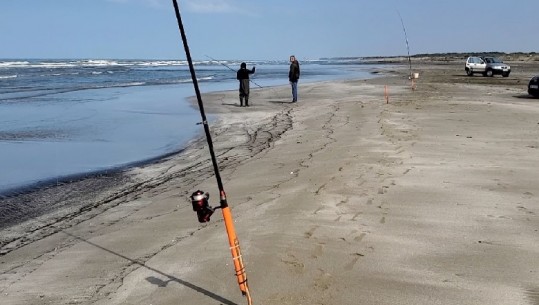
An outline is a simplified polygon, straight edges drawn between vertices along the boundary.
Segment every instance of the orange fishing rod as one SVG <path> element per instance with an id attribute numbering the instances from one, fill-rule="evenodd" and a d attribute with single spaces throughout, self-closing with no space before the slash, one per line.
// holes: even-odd
<path id="1" fill-rule="evenodd" d="M 215 154 L 208 124 L 204 109 L 202 100 L 192 60 L 189 49 L 185 32 L 182 21 L 178 4 L 176 0 L 173 0 L 173 3 L 180 32 L 193 83 L 204 128 L 212 162 L 219 190 L 220 198 L 220 204 L 219 208 L 221 209 L 229 242 L 230 249 L 232 256 L 236 275 L 240 290 L 247 299 L 249 305 L 253 304 L 250 294 L 247 282 L 247 278 L 238 240 L 235 230 L 231 212 L 228 205 Z M 201 191 L 196 191 L 191 197 L 194 211 L 196 211 L 200 222 L 205 222 L 209 221 L 211 215 L 215 210 L 208 205 L 209 194 L 205 194 Z"/>

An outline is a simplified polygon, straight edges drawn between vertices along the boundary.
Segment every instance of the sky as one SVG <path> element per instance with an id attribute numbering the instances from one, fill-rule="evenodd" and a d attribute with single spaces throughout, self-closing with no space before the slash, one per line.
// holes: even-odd
<path id="1" fill-rule="evenodd" d="M 300 60 L 337 57 L 392 56 L 407 55 L 406 35 L 411 54 L 458 52 L 468 53 L 496 51 L 507 52 L 539 52 L 539 42 L 537 38 L 537 0 L 352 0 L 178 0 L 191 54 L 194 59 L 231 59 L 254 60 L 287 60 L 292 53 Z M 90 58 L 95 59 L 186 59 L 171 0 L 0 0 L 0 58 L 9 59 L 37 58 L 42 59 Z"/>

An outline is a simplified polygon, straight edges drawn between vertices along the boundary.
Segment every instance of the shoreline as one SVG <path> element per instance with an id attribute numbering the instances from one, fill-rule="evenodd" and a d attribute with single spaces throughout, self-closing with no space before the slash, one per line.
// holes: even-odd
<path id="1" fill-rule="evenodd" d="M 180 154 L 186 149 L 182 147 L 182 149 L 146 159 L 130 163 L 84 173 L 79 173 L 36 181 L 36 182 L 17 187 L 6 189 L 0 192 L 0 200 L 8 199 L 19 196 L 29 195 L 35 192 L 39 192 L 62 185 L 78 183 L 84 180 L 91 179 L 95 179 L 100 177 L 111 178 L 116 175 L 120 175 L 124 172 L 137 167 L 142 167 L 156 163 L 158 163 L 162 160 L 175 155 Z M 195 137 L 192 141 L 196 140 Z"/>
<path id="2" fill-rule="evenodd" d="M 72 139 L 53 149 L 48 149 L 47 145 L 55 133 L 68 137 L 70 131 L 68 127 L 59 127 L 57 132 L 40 131 L 38 125 L 35 130 L 26 132 L 4 133 L 4 137 L 15 142 L 19 140 L 23 141 L 35 138 L 46 144 L 40 146 L 40 141 L 35 141 L 36 145 L 24 147 L 7 141 L 5 164 L 6 170 L 2 177 L 3 183 L 0 189 L 0 197 L 6 197 L 46 187 L 58 182 L 67 182 L 97 175 L 104 172 L 120 170 L 150 162 L 154 159 L 165 157 L 170 153 L 169 146 L 177 152 L 189 140 L 197 136 L 195 122 L 199 116 L 197 107 L 189 107 L 188 100 L 193 94 L 192 86 L 163 84 L 155 84 L 151 86 L 120 87 L 120 91 L 115 98 L 115 103 L 124 104 L 129 100 L 134 111 L 119 106 L 121 114 L 125 113 L 132 115 L 123 121 L 122 136 L 115 139 L 110 139 L 104 134 L 95 139 L 81 131 L 78 139 L 86 145 L 85 150 L 75 150 L 70 143 Z M 189 130 L 185 137 L 181 134 L 174 134 L 174 138 L 169 142 L 164 138 L 170 134 L 170 130 L 162 130 L 165 136 L 154 135 L 151 139 L 141 126 L 147 123 L 148 127 L 155 125 L 172 126 L 171 121 L 164 121 L 166 117 L 158 116 L 174 109 L 178 111 L 177 122 L 190 122 L 183 124 L 177 123 L 175 130 Z M 74 162 L 61 163 L 57 161 L 70 156 L 63 156 L 63 151 L 70 152 L 72 156 L 91 155 L 98 153 L 98 149 L 92 147 L 91 142 L 96 142 L 110 140 L 111 145 L 100 147 L 104 157 L 96 158 L 87 158 L 83 166 Z M 227 90 L 236 86 L 236 81 L 225 80 L 210 82 L 201 82 L 201 88 L 204 93 Z M 106 115 L 91 115 L 96 118 L 94 124 L 104 130 L 108 127 L 116 129 L 120 126 L 108 125 L 99 118 L 105 117 L 108 112 L 117 110 L 98 105 L 99 110 Z M 132 140 L 133 134 L 138 136 L 140 141 L 146 140 L 150 143 L 137 149 L 132 149 L 133 145 L 128 140 Z M 27 164 L 29 169 L 9 166 L 18 163 L 24 164 L 23 158 L 11 160 L 10 156 L 20 156 L 36 161 Z M 99 88 L 95 95 L 107 96 L 111 90 L 118 90 L 118 86 L 109 88 Z M 132 123 L 143 119 L 134 120 L 133 116 L 148 111 L 147 119 L 142 123 Z M 157 94 L 160 98 L 160 103 L 151 103 L 155 106 L 145 106 L 143 101 L 152 99 Z M 63 98 L 68 99 L 71 93 L 62 91 L 52 94 L 60 94 L 59 99 Z M 316 74 L 318 67 L 311 72 L 313 78 L 324 77 L 328 76 Z M 40 151 L 40 154 L 23 154 L 24 151 Z M 159 138 L 158 147 L 152 143 L 153 138 Z M 127 149 L 134 150 L 127 154 L 121 152 Z M 194 112 L 185 114 L 183 109 L 188 109 Z M 172 102 L 179 98 L 183 101 L 180 103 Z M 342 77 L 339 73 L 334 72 L 336 78 Z M 120 138 L 124 142 L 123 146 L 118 144 Z M 95 88 L 83 88 L 91 91 Z M 174 146 L 174 139 L 179 143 Z M 74 160 L 82 163 L 80 158 Z M 40 162 L 41 158 L 47 162 Z M 75 89 L 80 92 L 80 87 Z M 18 147 L 23 147 L 19 152 Z M 42 118 L 38 120 L 47 121 Z M 128 129 L 132 134 L 127 133 Z"/>
<path id="3" fill-rule="evenodd" d="M 0 193 L 0 229 L 10 231 L 0 238 L 0 256 L 33 241 L 34 239 L 25 240 L 22 244 L 17 242 L 28 231 L 36 231 L 36 223 L 40 223 L 40 227 L 48 227 L 55 224 L 57 219 L 66 219 L 79 218 L 92 207 L 105 205 L 121 196 L 129 193 L 145 184 L 149 188 L 154 187 L 151 181 L 157 178 L 152 176 L 147 182 L 144 178 L 137 177 L 137 172 L 172 161 L 183 162 L 191 152 L 199 150 L 201 145 L 205 147 L 207 144 L 202 128 L 199 135 L 188 142 L 186 146 L 178 151 L 116 167 L 96 171 L 88 173 L 75 174 L 36 182 L 29 185 L 8 189 Z M 205 109 L 208 116 L 217 116 L 210 127 L 217 130 L 228 130 L 228 125 L 236 122 L 228 122 L 223 116 L 241 109 L 236 100 L 232 99 L 230 103 L 212 104 L 205 103 Z M 256 97 L 258 91 L 265 90 L 276 93 L 279 98 L 287 95 L 288 86 L 283 85 L 260 88 L 253 86 L 251 96 Z M 236 90 L 231 90 L 202 93 L 203 97 L 212 99 L 221 96 L 235 95 Z M 358 79 L 342 79 L 344 80 L 309 81 L 303 85 L 314 85 L 321 83 L 336 81 L 354 81 Z M 185 98 L 191 107 L 198 111 L 198 105 L 195 96 Z M 372 78 L 380 77 L 380 66 L 369 72 Z M 232 108 L 224 108 L 219 106 L 239 106 Z M 270 103 L 281 103 L 281 101 L 270 101 Z M 76 194 L 68 197 L 64 194 Z M 53 230 L 46 233 L 53 234 Z M 8 246 L 15 243 L 15 247 Z M 38 238 L 44 237 L 40 234 Z"/>
<path id="4" fill-rule="evenodd" d="M 515 72 L 509 79 L 466 77 L 460 64 L 416 65 L 420 74 L 415 91 L 410 90 L 407 67 L 380 78 L 300 85 L 300 103 L 289 104 L 289 87 L 252 90 L 253 108 L 236 108 L 236 91 L 204 94 L 205 109 L 219 113 L 219 121 L 210 127 L 224 182 L 234 214 L 254 301 L 266 304 L 392 304 L 398 303 L 420 304 L 533 304 L 537 300 L 539 273 L 532 267 L 539 264 L 537 185 L 534 173 L 539 169 L 537 99 L 524 97 L 525 79 L 537 66 Z M 97 205 L 26 234 L 23 239 L 4 246 L 0 258 L 0 292 L 7 304 L 66 304 L 72 302 L 87 304 L 177 304 L 178 298 L 189 304 L 239 304 L 245 302 L 237 289 L 220 217 L 215 214 L 209 224 L 198 224 L 187 197 L 197 188 L 211 193 L 213 203 L 217 198 L 214 176 L 202 138 L 182 154 L 128 173 L 133 182 L 129 190 L 110 194 Z M 386 84 L 389 88 L 389 104 L 383 99 Z"/>
<path id="5" fill-rule="evenodd" d="M 58 180 L 52 178 L 49 182 L 38 183 L 6 192 L 0 196 L 2 226 L 0 226 L 1 235 L 0 242 L 0 256 L 5 254 L 64 229 L 91 218 L 121 203 L 123 197 L 129 197 L 139 192 L 156 187 L 172 179 L 185 178 L 189 180 L 198 180 L 190 177 L 192 168 L 203 172 L 202 179 L 213 176 L 213 169 L 209 166 L 203 166 L 205 156 L 208 156 L 206 137 L 202 134 L 189 141 L 185 148 L 178 151 L 113 169 L 104 170 L 89 174 L 71 175 Z M 217 105 L 204 104 L 208 116 L 217 116 L 214 122 L 210 126 L 215 134 L 211 137 L 217 137 L 235 123 L 218 117 L 236 111 L 235 107 L 224 111 Z M 204 97 L 228 95 L 236 90 L 203 93 Z M 195 96 L 186 99 L 194 109 L 198 109 Z M 284 86 L 275 86 L 264 90 L 283 90 Z M 231 165 L 226 160 L 218 166 L 226 167 Z M 8 220 L 14 215 L 23 217 L 22 219 Z M 255 96 L 255 91 L 261 90 L 257 88 L 252 90 Z M 250 140 L 252 146 L 257 140 Z M 147 175 L 144 172 L 158 172 Z M 18 213 L 21 206 L 25 209 Z M 230 104 L 222 104 L 226 106 L 234 106 Z M 193 163 L 191 159 L 199 160 Z M 189 191 L 185 190 L 186 197 Z M 50 230 L 51 226 L 57 229 Z M 272 120 L 271 125 L 276 124 Z"/>

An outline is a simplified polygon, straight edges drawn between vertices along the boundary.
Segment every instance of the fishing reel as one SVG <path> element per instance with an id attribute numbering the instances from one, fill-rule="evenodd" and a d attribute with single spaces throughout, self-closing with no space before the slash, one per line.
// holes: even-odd
<path id="1" fill-rule="evenodd" d="M 216 208 L 212 208 L 209 204 L 208 199 L 209 201 L 209 193 L 204 193 L 203 191 L 197 190 L 190 196 L 191 200 L 193 209 L 197 214 L 199 223 L 209 222 L 211 216 L 214 212 Z"/>

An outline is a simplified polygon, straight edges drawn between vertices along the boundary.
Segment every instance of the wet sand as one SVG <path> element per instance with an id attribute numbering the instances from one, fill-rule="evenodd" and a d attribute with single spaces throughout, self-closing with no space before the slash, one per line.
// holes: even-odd
<path id="1" fill-rule="evenodd" d="M 466 77 L 461 63 L 414 64 L 420 77 L 411 91 L 406 68 L 381 71 L 379 79 L 300 84 L 300 103 L 290 104 L 290 88 L 252 89 L 251 108 L 239 108 L 236 90 L 204 95 L 206 111 L 218 114 L 220 121 L 211 127 L 221 171 L 242 249 L 254 304 L 539 304 L 539 138 L 539 100 L 527 97 L 526 84 L 539 63 L 510 63 L 514 70 L 509 78 Z M 199 224 L 187 196 L 197 189 L 208 191 L 215 206 L 217 189 L 204 138 L 181 154 L 124 173 L 118 177 L 101 179 L 95 189 L 88 180 L 66 185 L 56 201 L 60 208 L 1 231 L 0 286 L 1 304 L 246 304 L 237 286 L 221 214 L 217 211 L 209 224 Z M 39 193 L 24 199 L 30 203 L 45 198 Z M 389 89 L 389 104 L 383 96 L 386 84 Z"/>

